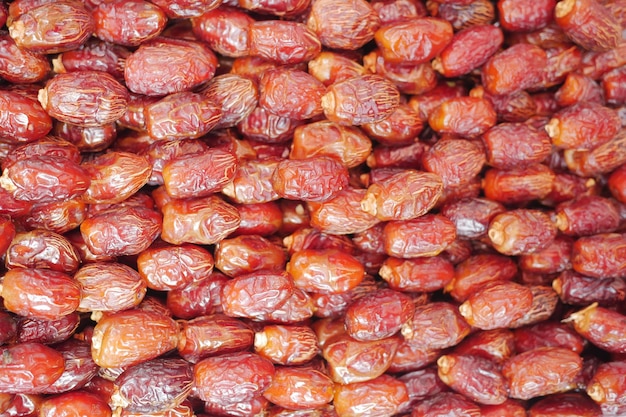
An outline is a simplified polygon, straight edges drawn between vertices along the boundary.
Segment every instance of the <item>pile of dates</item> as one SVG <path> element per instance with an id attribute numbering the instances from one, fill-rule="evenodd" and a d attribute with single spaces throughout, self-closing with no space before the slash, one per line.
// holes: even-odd
<path id="1" fill-rule="evenodd" d="M 563 417 L 626 416 L 626 0 L 14 0 L 0 5 L 0 417 L 387 417 Z"/>

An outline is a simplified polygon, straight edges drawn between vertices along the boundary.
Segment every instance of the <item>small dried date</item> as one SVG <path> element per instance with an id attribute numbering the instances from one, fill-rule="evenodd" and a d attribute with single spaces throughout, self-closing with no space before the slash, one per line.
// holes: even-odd
<path id="1" fill-rule="evenodd" d="M 60 121 L 84 127 L 100 126 L 115 122 L 126 112 L 129 98 L 128 90 L 107 72 L 91 70 L 81 70 L 57 75 L 48 82 L 45 87 L 39 91 L 38 100 L 49 115 Z"/>
<path id="2" fill-rule="evenodd" d="M 176 348 L 179 340 L 179 329 L 177 324 L 172 318 L 153 312 L 136 309 L 130 309 L 116 313 L 103 315 L 94 328 L 91 340 L 92 359 L 102 368 L 122 368 L 138 364 L 157 357 L 164 353 Z"/>
<path id="3" fill-rule="evenodd" d="M 183 359 L 175 358 L 150 360 L 127 368 L 115 381 L 115 390 L 111 398 L 112 405 L 123 407 L 125 411 L 132 413 L 152 413 L 163 412 L 179 405 L 187 398 L 193 386 L 193 374 L 192 365 Z"/>
<path id="4" fill-rule="evenodd" d="M 16 268 L 8 271 L 3 278 L 0 290 L 4 301 L 4 306 L 7 310 L 22 316 L 46 320 L 53 320 L 72 313 L 77 309 L 80 302 L 81 292 L 78 285 L 71 276 L 65 273 L 48 269 L 36 268 Z"/>
<path id="5" fill-rule="evenodd" d="M 396 86 L 386 78 L 377 74 L 368 74 L 357 76 L 332 84 L 321 98 L 321 104 L 325 117 L 334 122 L 345 125 L 360 125 L 380 121 L 390 116 L 399 105 L 400 95 Z"/>
<path id="6" fill-rule="evenodd" d="M 508 382 L 510 390 L 509 397 L 524 400 L 546 395 L 570 390 L 575 387 L 575 380 L 582 368 L 582 359 L 578 354 L 568 349 L 559 347 L 541 347 L 526 352 L 520 353 L 505 361 L 502 368 L 502 372 Z"/>
<path id="7" fill-rule="evenodd" d="M 50 386 L 61 376 L 65 368 L 65 362 L 61 353 L 54 349 L 39 343 L 20 343 L 0 348 L 0 390 L 4 393 L 13 393 L 17 394 L 36 393 Z"/>

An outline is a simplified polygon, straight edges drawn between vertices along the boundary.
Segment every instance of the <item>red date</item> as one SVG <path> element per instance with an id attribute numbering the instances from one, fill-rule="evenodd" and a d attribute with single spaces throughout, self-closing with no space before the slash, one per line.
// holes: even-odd
<path id="1" fill-rule="evenodd" d="M 23 316 L 48 320 L 53 320 L 73 312 L 77 309 L 80 301 L 80 289 L 77 283 L 68 275 L 64 273 L 47 269 L 23 268 L 16 268 L 8 271 L 4 276 L 1 290 L 5 308 L 10 311 Z"/>
<path id="2" fill-rule="evenodd" d="M 399 105 L 400 94 L 397 88 L 391 81 L 377 74 L 369 74 L 350 78 L 331 85 L 321 99 L 321 104 L 325 117 L 334 122 L 345 125 L 360 125 L 380 121 L 390 116 Z"/>
<path id="3" fill-rule="evenodd" d="M 582 368 L 582 360 L 578 354 L 568 349 L 559 347 L 541 347 L 514 356 L 503 363 L 502 372 L 508 382 L 510 389 L 509 397 L 520 399 L 528 399 L 569 390 L 575 387 L 575 379 Z"/>
<path id="4" fill-rule="evenodd" d="M 113 76 L 106 72 L 90 70 L 86 70 L 55 75 L 46 85 L 45 88 L 39 91 L 38 100 L 49 115 L 63 122 L 85 127 L 106 125 L 114 122 L 123 116 L 127 109 L 129 94 L 125 87 L 118 82 Z"/>
<path id="5" fill-rule="evenodd" d="M 0 348 L 0 391 L 7 393 L 23 394 L 28 393 L 35 393 L 48 387 L 60 377 L 65 368 L 65 362 L 62 354 L 54 349 L 39 343 L 20 343 Z"/>
<path id="6" fill-rule="evenodd" d="M 179 39 L 158 37 L 140 45 L 138 49 L 126 59 L 124 77 L 128 89 L 134 93 L 152 96 L 162 96 L 173 93 L 187 91 L 199 86 L 208 81 L 214 76 L 217 65 L 217 59 L 214 53 L 206 46 L 201 43 Z"/>
<path id="7" fill-rule="evenodd" d="M 82 3 L 70 1 L 61 1 L 59 2 L 41 2 L 25 10 L 8 25 L 10 35 L 19 47 L 38 53 L 51 54 L 62 52 L 73 49 L 85 43 L 94 32 L 94 23 L 91 13 L 86 10 Z"/>
<path id="8" fill-rule="evenodd" d="M 157 357 L 164 353 L 176 348 L 179 338 L 179 329 L 177 323 L 171 318 L 157 313 L 135 309 L 131 309 L 116 313 L 104 315 L 98 322 L 93 330 L 93 335 L 91 341 L 92 359 L 102 368 L 122 368 L 138 364 Z"/>
<path id="9" fill-rule="evenodd" d="M 196 364 L 194 368 L 194 377 L 196 393 L 204 401 L 220 404 L 225 404 L 243 402 L 251 400 L 257 395 L 261 394 L 270 384 L 275 372 L 274 367 L 270 361 L 256 354 L 249 352 L 241 352 L 233 354 L 216 356 L 204 359 Z"/>
<path id="10" fill-rule="evenodd" d="M 348 170 L 336 160 L 326 156 L 317 156 L 302 160 L 288 159 L 280 161 L 272 175 L 272 183 L 274 190 L 280 197 L 289 199 L 320 202 L 328 201 L 348 185 Z"/>

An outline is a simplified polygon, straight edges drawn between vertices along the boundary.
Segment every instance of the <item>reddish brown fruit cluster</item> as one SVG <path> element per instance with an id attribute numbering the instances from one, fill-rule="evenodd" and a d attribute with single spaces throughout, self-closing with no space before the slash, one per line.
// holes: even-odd
<path id="1" fill-rule="evenodd" d="M 626 0 L 0 0 L 0 417 L 245 417 L 626 416 Z"/>

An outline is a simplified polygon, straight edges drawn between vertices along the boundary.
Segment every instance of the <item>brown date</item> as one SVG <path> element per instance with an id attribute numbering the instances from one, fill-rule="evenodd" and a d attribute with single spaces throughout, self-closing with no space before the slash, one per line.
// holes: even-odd
<path id="1" fill-rule="evenodd" d="M 521 319 L 531 307 L 533 298 L 533 294 L 528 287 L 509 281 L 497 281 L 486 285 L 470 295 L 464 303 L 459 306 L 459 310 L 468 323 L 474 327 L 484 330 L 488 330 L 508 327 L 517 320 Z"/>
<path id="2" fill-rule="evenodd" d="M 279 269 L 283 268 L 286 262 L 286 255 L 284 249 L 265 238 L 257 235 L 245 235 L 232 238 L 227 238 L 217 243 L 214 253 L 215 255 L 215 266 L 223 273 L 231 277 L 264 269 Z"/>
<path id="3" fill-rule="evenodd" d="M 603 307 L 598 306 L 598 303 L 592 303 L 587 307 L 570 315 L 565 321 L 571 322 L 578 333 L 595 345 L 609 352 L 618 353 L 622 353 L 626 352 L 626 342 L 623 337 L 625 326 L 626 328 L 626 316 L 616 311 Z"/>
<path id="4" fill-rule="evenodd" d="M 333 404 L 338 415 L 344 417 L 390 417 L 397 414 L 403 404 L 409 400 L 408 391 L 404 382 L 389 375 L 383 375 L 373 380 L 369 381 L 357 382 L 344 385 L 340 385 L 336 386 Z M 362 410 L 362 404 L 367 402 L 367 410 Z"/>
<path id="5" fill-rule="evenodd" d="M 156 290 L 167 291 L 178 289 L 182 289 L 193 282 L 207 278 L 212 272 L 214 264 L 213 255 L 203 247 L 191 244 L 184 244 L 179 246 L 169 245 L 154 245 L 139 254 L 137 261 L 137 267 L 139 274 L 149 287 Z"/>
<path id="6" fill-rule="evenodd" d="M 240 275 L 226 282 L 222 288 L 221 303 L 224 313 L 232 317 L 244 317 L 254 319 L 265 315 L 282 306 L 292 294 L 294 290 L 294 281 L 287 271 L 276 270 L 260 270 Z"/>
<path id="7" fill-rule="evenodd" d="M 371 214 L 363 210 L 362 203 L 367 194 L 367 190 L 348 187 L 340 191 L 334 198 L 322 203 L 309 202 L 308 205 L 310 217 L 310 225 L 322 231 L 331 234 L 337 234 L 341 235 L 357 233 L 365 231 L 381 221 Z"/>
<path id="8" fill-rule="evenodd" d="M 493 127 L 483 134 L 481 138 L 485 147 L 487 162 L 490 166 L 501 169 L 509 169 L 518 168 L 544 162 L 548 157 L 552 151 L 552 144 L 548 135 L 543 131 L 532 127 L 525 123 L 501 123 Z"/>
<path id="9" fill-rule="evenodd" d="M 78 311 L 121 311 L 137 306 L 144 298 L 147 289 L 146 284 L 135 270 L 123 264 L 112 262 L 94 262 L 82 266 L 74 275 L 74 279 L 81 288 L 81 298 Z"/>
<path id="10" fill-rule="evenodd" d="M 296 64 L 306 62 L 316 57 L 321 51 L 321 43 L 316 34 L 303 23 L 289 21 L 273 20 L 266 21 L 256 21 L 251 23 L 248 28 L 249 55 L 256 56 L 280 64 Z"/>
<path id="11" fill-rule="evenodd" d="M 144 114 L 147 133 L 154 139 L 161 140 L 165 139 L 170 140 L 174 139 L 197 138 L 206 134 L 214 128 L 221 118 L 221 109 L 207 97 L 193 92 L 183 91 L 170 94 L 158 101 L 145 105 Z"/>
<path id="12" fill-rule="evenodd" d="M 361 0 L 322 0 L 313 2 L 306 22 L 308 27 L 317 34 L 323 46 L 330 49 L 351 50 L 359 49 L 374 38 L 374 33 L 380 26 L 380 18 L 368 1 Z"/>
<path id="13" fill-rule="evenodd" d="M 217 59 L 215 55 L 208 47 L 201 43 L 180 39 L 157 37 L 140 45 L 138 49 L 125 60 L 124 79 L 129 90 L 134 93 L 152 96 L 164 96 L 168 94 L 190 90 L 203 84 L 208 81 L 214 76 L 217 65 Z"/>
<path id="14" fill-rule="evenodd" d="M 6 253 L 5 264 L 8 268 L 46 268 L 67 273 L 72 273 L 78 269 L 81 260 L 78 253 L 68 240 L 63 236 L 57 233 L 50 231 L 41 229 L 37 229 L 29 232 L 19 232 L 14 236 Z M 0 254 L 5 251 L 0 250 Z"/>
<path id="15" fill-rule="evenodd" d="M 315 156 L 303 160 L 291 159 L 286 159 L 279 162 L 271 178 L 274 190 L 281 198 L 318 202 L 324 202 L 329 200 L 348 185 L 348 175 L 347 168 L 334 158 L 323 156 Z"/>
<path id="16" fill-rule="evenodd" d="M 107 72 L 119 80 L 123 79 L 123 60 L 132 53 L 125 47 L 105 42 L 96 38 L 92 38 L 79 47 L 63 52 L 52 59 L 53 71 L 56 73 L 61 73 L 85 70 L 97 70 Z"/>
<path id="17" fill-rule="evenodd" d="M 510 390 L 509 397 L 524 400 L 546 395 L 570 390 L 575 387 L 575 379 L 582 368 L 582 359 L 578 354 L 568 349 L 560 347 L 540 347 L 529 351 L 517 354 L 503 363 L 502 372 L 508 382 Z"/>
<path id="18" fill-rule="evenodd" d="M 624 235 L 617 233 L 602 233 L 596 235 L 581 237 L 576 240 L 572 248 L 572 253 L 571 257 L 572 267 L 578 273 L 592 277 L 598 278 L 613 277 L 618 277 L 622 278 L 626 277 L 626 271 L 624 262 L 626 239 Z"/>
<path id="19" fill-rule="evenodd" d="M 87 171 L 77 163 L 63 157 L 51 155 L 37 155 L 16 161 L 4 169 L 0 181 L 0 187 L 9 192 L 15 199 L 40 203 L 49 203 L 69 199 L 83 195 L 90 185 L 90 177 Z"/>
<path id="20" fill-rule="evenodd" d="M 247 56 L 249 51 L 248 40 L 248 28 L 255 20 L 242 10 L 233 7 L 221 6 L 193 18 L 191 21 L 193 33 L 201 40 L 207 43 L 212 50 L 224 56 L 236 58 Z"/>
<path id="21" fill-rule="evenodd" d="M 293 253 L 286 267 L 287 272 L 291 275 L 296 286 L 310 292 L 342 293 L 354 288 L 363 280 L 365 273 L 364 266 L 353 256 L 337 249 L 304 249 Z"/>
<path id="22" fill-rule="evenodd" d="M 464 339 L 470 332 L 470 326 L 461 315 L 457 307 L 449 302 L 439 301 L 435 302 L 429 302 L 424 305 L 416 307 L 413 317 L 406 323 L 402 326 L 401 333 L 405 340 L 412 345 L 418 346 L 423 349 L 427 349 L 431 350 L 448 348 L 456 345 Z"/>
<path id="23" fill-rule="evenodd" d="M 594 0 L 562 0 L 557 3 L 554 12 L 554 18 L 556 23 L 567 35 L 572 40 L 586 49 L 593 51 L 606 51 L 615 48 L 618 44 L 621 38 L 621 26 L 614 15 L 598 1 Z"/>
<path id="24" fill-rule="evenodd" d="M 186 399 L 193 387 L 193 372 L 191 364 L 180 358 L 168 358 L 166 359 L 153 359 L 127 368 L 115 381 L 115 390 L 110 400 L 114 406 L 123 407 L 125 411 L 133 413 L 148 413 L 163 412 L 179 405 Z"/>
<path id="25" fill-rule="evenodd" d="M 47 320 L 53 320 L 73 312 L 78 308 L 81 296 L 79 286 L 70 276 L 65 273 L 48 269 L 28 268 L 16 268 L 8 271 L 3 278 L 1 290 L 1 294 L 4 300 L 4 306 L 7 310 L 22 316 Z"/>
<path id="26" fill-rule="evenodd" d="M 42 55 L 28 50 L 19 48 L 13 39 L 6 33 L 0 33 L 0 77 L 9 82 L 14 83 L 31 83 L 44 80 L 51 70 L 50 62 Z"/>
<path id="27" fill-rule="evenodd" d="M 80 316 L 76 311 L 53 320 L 29 318 L 25 317 L 19 317 L 17 324 L 17 342 L 22 343 L 36 342 L 49 345 L 62 342 L 71 338 L 77 329 L 80 323 Z"/>
<path id="28" fill-rule="evenodd" d="M 274 365 L 268 360 L 254 353 L 248 352 L 239 352 L 234 354 L 222 355 L 206 358 L 194 365 L 194 377 L 196 394 L 204 401 L 220 404 L 227 404 L 248 401 L 261 394 L 270 385 L 275 372 Z"/>
<path id="29" fill-rule="evenodd" d="M 422 216 L 414 219 L 401 221 L 390 221 L 385 225 L 383 235 L 385 252 L 391 256 L 402 258 L 410 258 L 434 256 L 439 254 L 445 250 L 456 238 L 456 230 L 454 224 L 444 216 L 436 214 L 426 214 Z"/>
<path id="30" fill-rule="evenodd" d="M 493 247 L 500 253 L 511 256 L 514 255 L 524 255 L 545 249 L 555 239 L 557 230 L 549 215 L 542 211 L 530 209 L 517 209 L 504 212 L 495 216 L 490 223 L 488 233 L 489 240 Z"/>
<path id="31" fill-rule="evenodd" d="M 317 336 L 309 326 L 299 325 L 267 325 L 255 333 L 254 340 L 254 349 L 256 353 L 278 365 L 302 365 L 312 360 L 319 352 Z"/>
<path id="32" fill-rule="evenodd" d="M 488 93 L 496 95 L 505 95 L 514 93 L 531 87 L 542 80 L 543 70 L 547 63 L 547 56 L 545 51 L 539 47 L 534 45 L 520 43 L 510 47 L 493 55 L 485 64 L 481 73 L 483 86 Z"/>
<path id="33" fill-rule="evenodd" d="M 604 306 L 608 306 L 618 304 L 626 298 L 626 281 L 622 278 L 616 278 L 608 277 L 604 278 L 588 277 L 577 273 L 571 270 L 564 271 L 552 281 L 552 286 L 559 296 L 562 302 L 571 305 L 587 305 L 596 302 Z"/>
<path id="34" fill-rule="evenodd" d="M 446 20 L 430 17 L 423 17 L 404 22 L 395 23 L 381 28 L 375 33 L 375 40 L 386 61 L 400 63 L 410 63 L 417 64 L 429 61 L 440 53 L 450 42 L 453 36 L 453 29 L 451 24 Z"/>
<path id="35" fill-rule="evenodd" d="M 375 182 L 369 186 L 361 204 L 362 209 L 382 221 L 399 220 L 410 220 L 424 215 L 433 208 L 443 191 L 444 184 L 439 174 L 407 169 L 380 181 Z"/>
<path id="36" fill-rule="evenodd" d="M 588 383 L 586 391 L 590 398 L 602 407 L 603 411 L 607 411 L 607 414 L 614 414 L 614 410 L 620 413 L 624 408 L 624 393 L 626 390 L 626 383 L 623 378 L 626 367 L 626 362 L 622 361 L 609 361 L 598 366 L 594 374 Z"/>
<path id="37" fill-rule="evenodd" d="M 49 115 L 60 121 L 85 127 L 105 125 L 116 121 L 126 112 L 129 95 L 127 89 L 116 80 L 113 76 L 106 72 L 91 70 L 72 72 L 59 74 L 47 82 L 46 86 L 39 91 L 38 100 Z"/>
<path id="38" fill-rule="evenodd" d="M 454 279 L 454 266 L 444 257 L 440 255 L 436 256 L 411 259 L 405 259 L 390 257 L 386 258 L 378 272 L 381 277 L 388 283 L 389 287 L 395 290 L 406 292 L 433 292 L 442 289 Z"/>
<path id="39" fill-rule="evenodd" d="M 399 105 L 400 94 L 397 88 L 391 81 L 377 74 L 367 74 L 350 78 L 330 85 L 321 99 L 321 104 L 325 117 L 334 122 L 345 125 L 360 125 L 380 121 L 390 116 Z"/>
<path id="40" fill-rule="evenodd" d="M 179 340 L 179 329 L 177 323 L 171 318 L 157 313 L 135 309 L 130 309 L 111 314 L 103 315 L 94 328 L 91 342 L 92 358 L 102 368 L 123 368 L 144 362 L 176 348 Z"/>
<path id="41" fill-rule="evenodd" d="M 372 293 L 367 294 L 351 302 L 345 312 L 345 320 L 346 332 L 355 339 L 363 341 L 378 340 L 391 336 L 398 332 L 407 321 L 413 317 L 415 307 L 410 296 L 401 292 L 389 289 L 380 289 Z"/>
<path id="42" fill-rule="evenodd" d="M 236 208 L 216 195 L 210 195 L 206 197 L 180 200 L 173 200 L 162 207 L 163 219 L 163 226 L 161 232 L 161 238 L 168 243 L 176 245 L 184 243 L 190 243 L 208 245 L 216 243 L 238 228 L 240 221 L 240 217 Z"/>
<path id="43" fill-rule="evenodd" d="M 446 139 L 438 141 L 425 152 L 422 157 L 422 164 L 425 170 L 439 176 L 445 188 L 464 186 L 480 173 L 486 161 L 485 154 L 481 146 L 474 142 L 463 139 Z"/>
<path id="44" fill-rule="evenodd" d="M 437 361 L 438 370 L 438 374 L 441 380 L 455 391 L 464 395 L 470 399 L 480 404 L 501 404 L 508 398 L 508 388 L 504 377 L 498 368 L 497 364 L 488 359 L 477 356 L 451 353 L 440 357 Z M 467 377 L 472 374 L 474 377 Z"/>
<path id="45" fill-rule="evenodd" d="M 431 128 L 440 134 L 451 134 L 469 138 L 478 136 L 484 133 L 490 128 L 496 124 L 496 114 L 494 109 L 490 102 L 486 99 L 468 96 L 463 96 L 444 99 L 440 104 L 432 110 L 428 117 L 428 122 Z"/>
<path id="46" fill-rule="evenodd" d="M 365 162 L 372 149 L 372 143 L 369 137 L 362 131 L 356 127 L 350 126 L 346 126 L 333 122 L 327 120 L 323 120 L 296 127 L 293 134 L 293 139 L 289 156 L 290 159 L 304 159 L 319 155 L 334 157 L 340 160 L 342 164 L 349 168 L 353 168 Z"/>
<path id="47" fill-rule="evenodd" d="M 555 113 L 550 121 L 546 126 L 546 130 L 554 145 L 560 148 L 569 149 L 592 149 L 610 140 L 617 134 L 621 127 L 621 122 L 615 110 L 596 103 L 582 102 L 565 108 Z"/>
<path id="48" fill-rule="evenodd" d="M 316 369 L 305 367 L 283 366 L 285 367 L 277 367 L 271 383 L 263 393 L 263 396 L 274 404 L 289 410 L 304 410 L 319 409 L 326 405 L 332 401 L 335 388 L 333 381 L 324 373 Z M 276 417 L 280 417 L 279 413 Z"/>
<path id="49" fill-rule="evenodd" d="M 477 25 L 461 30 L 454 35 L 449 43 L 433 61 L 432 65 L 437 71 L 446 77 L 451 78 L 457 77 L 468 73 L 484 64 L 492 55 L 498 51 L 504 40 L 504 35 L 499 27 L 492 25 Z M 468 55 L 466 50 L 472 50 L 472 54 Z"/>
<path id="50" fill-rule="evenodd" d="M 326 89 L 323 84 L 314 77 L 306 72 L 298 69 L 285 67 L 277 67 L 277 68 L 265 71 L 261 75 L 258 84 L 259 94 L 258 105 L 270 112 L 280 116 L 296 120 L 303 120 L 313 118 L 320 115 L 322 111 L 321 99 Z"/>
<path id="51" fill-rule="evenodd" d="M 91 14 L 81 2 L 67 1 L 60 1 L 56 2 L 41 2 L 33 7 L 25 10 L 8 25 L 10 35 L 19 47 L 38 53 L 53 54 L 77 48 L 86 42 L 88 38 L 92 36 L 94 29 L 94 22 Z"/>
<path id="52" fill-rule="evenodd" d="M 140 206 L 124 205 L 119 204 L 99 212 L 88 218 L 80 225 L 80 232 L 89 250 L 96 255 L 106 255 L 110 256 L 133 255 L 138 254 L 147 249 L 150 245 L 159 235 L 163 221 L 160 213 L 150 208 Z"/>
<path id="53" fill-rule="evenodd" d="M 18 394 L 35 393 L 48 387 L 60 377 L 65 368 L 65 362 L 61 353 L 54 349 L 39 343 L 20 343 L 0 348 L 0 390 L 4 393 L 13 393 Z"/>
<path id="54" fill-rule="evenodd" d="M 0 120 L 0 127 L 2 131 L 1 137 L 7 139 L 12 143 L 19 143 L 30 142 L 42 138 L 52 130 L 52 119 L 40 104 L 33 98 L 22 95 L 17 92 L 6 90 L 0 90 L 0 105 L 6 112 Z"/>
<path id="55" fill-rule="evenodd" d="M 203 151 L 180 156 L 176 156 L 164 164 L 162 172 L 164 187 L 170 197 L 177 199 L 204 197 L 219 191 L 229 182 L 233 179 L 237 168 L 237 159 L 232 153 L 219 149 L 211 148 Z"/>
<path id="56" fill-rule="evenodd" d="M 339 384 L 347 384 L 372 380 L 380 376 L 388 369 L 395 354 L 401 342 L 400 338 L 396 336 L 373 341 L 358 341 L 345 334 L 337 334 L 326 341 L 322 347 L 322 356 L 326 359 L 330 377 L 335 382 Z"/>
<path id="57" fill-rule="evenodd" d="M 518 272 L 518 268 L 513 260 L 505 256 L 499 254 L 487 253 L 479 253 L 472 255 L 455 266 L 454 279 L 445 287 L 445 291 L 449 292 L 453 299 L 460 302 L 464 301 L 483 286 L 489 283 L 501 281 L 508 281 L 514 278 Z"/>
<path id="58" fill-rule="evenodd" d="M 233 127 L 246 118 L 255 108 L 257 104 L 259 92 L 256 84 L 252 79 L 231 73 L 229 74 L 221 74 L 211 79 L 202 90 L 202 94 L 211 102 L 217 105 L 221 108 L 221 116 L 214 129 Z"/>
<path id="59" fill-rule="evenodd" d="M 308 72 L 320 81 L 327 87 L 335 83 L 357 76 L 365 74 L 367 70 L 359 63 L 354 61 L 340 53 L 329 51 L 322 51 L 320 54 L 308 62 Z"/>
<path id="60" fill-rule="evenodd" d="M 61 415 L 88 415 L 92 417 L 112 417 L 111 408 L 103 398 L 96 394 L 80 390 L 67 392 L 46 398 L 40 406 L 38 415 L 42 417 L 53 417 Z"/>
<path id="61" fill-rule="evenodd" d="M 152 169 L 146 157 L 141 156 L 127 152 L 111 151 L 88 160 L 81 165 L 90 175 L 90 185 L 82 197 L 87 204 L 98 204 L 102 203 L 111 204 L 120 203 L 134 194 L 149 181 Z"/>
<path id="62" fill-rule="evenodd" d="M 537 30 L 551 23 L 553 16 L 556 0 L 543 0 L 538 2 L 507 0 L 500 0 L 497 5 L 499 13 L 499 20 L 505 30 L 513 32 L 518 31 L 527 32 Z"/>
<path id="63" fill-rule="evenodd" d="M 164 11 L 156 5 L 144 0 L 119 0 L 117 1 L 100 3 L 92 12 L 94 23 L 94 34 L 104 41 L 120 45 L 134 47 L 159 35 L 165 27 L 168 19 Z"/>
<path id="64" fill-rule="evenodd" d="M 181 335 L 178 347 L 178 352 L 183 358 L 192 363 L 196 363 L 207 357 L 242 351 L 253 346 L 255 334 L 253 330 L 241 320 L 221 314 L 203 315 L 187 321 L 181 320 L 179 324 L 181 329 Z"/>

